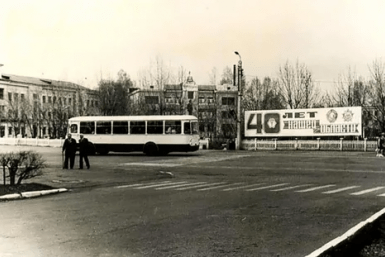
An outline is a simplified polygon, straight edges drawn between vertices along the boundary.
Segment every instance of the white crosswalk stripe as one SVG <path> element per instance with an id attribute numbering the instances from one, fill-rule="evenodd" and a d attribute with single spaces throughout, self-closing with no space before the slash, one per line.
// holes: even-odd
<path id="1" fill-rule="evenodd" d="M 333 185 L 327 185 L 315 187 L 307 189 L 296 191 L 294 192 L 300 192 L 300 193 L 313 191 L 326 188 L 336 186 L 332 184 Z"/>
<path id="2" fill-rule="evenodd" d="M 137 186 L 141 186 L 144 184 L 133 184 L 129 185 L 116 186 L 113 188 L 128 188 Z"/>
<path id="3" fill-rule="evenodd" d="M 263 185 L 265 183 L 257 183 L 259 184 L 254 184 L 242 186 L 230 188 L 223 189 L 222 191 L 231 191 L 241 189 L 243 189 L 255 186 Z"/>
<path id="4" fill-rule="evenodd" d="M 183 182 L 179 182 L 175 183 L 171 182 L 165 182 L 163 183 L 153 184 L 145 186 L 137 187 L 134 189 L 144 189 L 157 187 L 170 185 L 172 184 L 176 184 L 185 183 Z"/>
<path id="5" fill-rule="evenodd" d="M 345 191 L 356 188 L 361 187 L 359 186 L 348 186 L 350 187 L 346 187 L 338 189 L 328 191 L 324 192 L 321 193 L 325 194 L 331 194 Z"/>
<path id="6" fill-rule="evenodd" d="M 352 195 L 360 195 L 368 193 L 375 191 L 377 191 L 381 189 L 385 188 L 385 187 L 377 187 L 373 188 L 357 192 L 349 194 Z"/>
<path id="7" fill-rule="evenodd" d="M 216 189 L 222 188 L 228 186 L 233 186 L 242 184 L 244 183 L 235 183 L 228 185 L 229 184 L 223 185 L 221 185 L 207 188 L 203 188 L 196 190 L 199 191 L 206 191 Z"/>
<path id="8" fill-rule="evenodd" d="M 170 189 L 182 187 L 189 186 L 204 184 L 208 183 L 207 182 L 203 182 L 187 183 L 187 182 L 183 184 L 169 186 L 157 188 L 154 189 L 157 190 L 161 190 Z"/>
<path id="9" fill-rule="evenodd" d="M 254 191 L 259 190 L 272 188 L 282 186 L 289 184 L 290 183 L 283 183 L 279 184 L 268 186 L 261 187 L 244 190 L 247 191 Z"/>
<path id="10" fill-rule="evenodd" d="M 288 187 L 277 189 L 271 190 L 269 190 L 273 192 L 284 191 L 289 190 L 301 187 L 310 186 L 313 184 L 303 184 L 305 185 L 300 185 Z"/>
<path id="11" fill-rule="evenodd" d="M 227 182 L 218 182 L 214 183 L 211 183 L 202 185 L 198 185 L 184 188 L 178 188 L 174 190 L 177 190 L 179 191 L 192 189 L 208 186 L 212 186 L 217 185 L 224 184 Z"/>
<path id="12" fill-rule="evenodd" d="M 290 183 L 268 184 L 264 183 L 248 184 L 245 182 L 241 182 L 229 183 L 229 181 L 225 182 L 190 181 L 158 181 L 154 182 L 142 182 L 126 185 L 115 186 L 112 188 L 121 189 L 125 188 L 130 189 L 136 189 L 138 190 L 143 189 L 166 190 L 176 190 L 181 191 L 193 189 L 200 192 L 212 190 L 219 190 L 225 192 L 238 190 L 242 190 L 245 192 L 251 192 L 259 190 L 268 190 L 271 192 L 278 192 L 287 191 L 295 189 L 301 189 L 293 192 L 306 193 L 328 188 L 335 187 L 334 189 L 326 191 L 321 191 L 320 193 L 325 195 L 334 194 L 356 189 L 362 187 L 359 185 L 348 185 L 337 189 L 336 184 L 332 184 L 320 185 L 312 187 L 314 184 L 306 184 L 290 185 Z M 355 192 L 350 192 L 349 195 L 354 196 L 358 196 L 385 189 L 384 185 L 375 187 Z M 385 192 L 377 195 L 378 196 L 385 197 Z M 310 187 L 308 188 L 302 189 L 305 187 Z"/>

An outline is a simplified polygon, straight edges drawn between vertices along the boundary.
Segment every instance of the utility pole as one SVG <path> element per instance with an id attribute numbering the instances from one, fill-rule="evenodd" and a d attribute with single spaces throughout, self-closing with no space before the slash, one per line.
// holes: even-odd
<path id="1" fill-rule="evenodd" d="M 241 96 L 242 74 L 242 64 L 241 55 L 236 51 L 235 50 L 235 54 L 239 56 L 238 69 L 238 89 L 237 108 L 237 135 L 236 146 L 236 150 L 240 150 L 241 138 L 241 123 L 240 125 L 241 119 Z"/>

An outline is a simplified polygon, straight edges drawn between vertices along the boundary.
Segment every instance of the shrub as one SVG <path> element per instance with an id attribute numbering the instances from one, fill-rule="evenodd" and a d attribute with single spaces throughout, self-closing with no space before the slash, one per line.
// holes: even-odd
<path id="1" fill-rule="evenodd" d="M 10 185 L 15 185 L 15 181 L 18 186 L 23 180 L 32 178 L 38 176 L 42 174 L 42 169 L 46 167 L 45 162 L 40 154 L 36 152 L 32 151 L 21 151 L 19 152 L 13 152 L 2 154 L 0 154 L 0 162 L 3 167 L 3 173 L 4 185 L 5 183 L 5 168 L 8 167 L 8 175 L 10 179 Z"/>

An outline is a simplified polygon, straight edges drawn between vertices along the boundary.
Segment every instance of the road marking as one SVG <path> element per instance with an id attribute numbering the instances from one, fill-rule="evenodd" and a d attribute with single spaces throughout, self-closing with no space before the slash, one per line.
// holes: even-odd
<path id="1" fill-rule="evenodd" d="M 315 187 L 307 189 L 296 191 L 294 192 L 301 192 L 299 193 L 306 192 L 314 191 L 316 190 L 326 188 L 336 186 L 333 184 L 329 184 L 331 185 L 327 185 Z"/>
<path id="2" fill-rule="evenodd" d="M 170 163 L 148 163 L 142 162 L 144 163 L 124 163 L 117 165 L 120 166 L 148 166 L 165 167 L 174 167 L 183 165 L 184 164 Z"/>
<path id="3" fill-rule="evenodd" d="M 164 183 L 159 183 L 143 186 L 134 188 L 137 189 L 143 189 L 156 187 L 161 186 L 165 186 L 173 184 L 173 182 L 162 182 Z"/>
<path id="4" fill-rule="evenodd" d="M 221 191 L 229 191 L 241 189 L 252 187 L 254 186 L 258 186 L 263 184 L 265 183 L 259 183 L 257 184 L 246 185 L 244 186 L 236 187 L 224 189 Z"/>
<path id="5" fill-rule="evenodd" d="M 226 182 L 216 182 L 218 183 L 213 183 L 201 185 L 198 185 L 185 188 L 181 188 L 175 189 L 180 191 L 183 190 L 187 190 L 197 188 L 208 186 L 211 186 L 223 184 L 228 183 Z"/>
<path id="6" fill-rule="evenodd" d="M 161 190 L 175 188 L 189 186 L 201 184 L 204 184 L 208 182 L 200 182 L 190 183 L 184 182 L 188 184 L 175 185 L 163 187 L 157 188 L 154 189 L 157 190 Z"/>
<path id="7" fill-rule="evenodd" d="M 289 190 L 301 187 L 310 186 L 313 184 L 303 184 L 305 185 L 300 185 L 288 187 L 283 188 L 279 189 L 270 190 L 270 191 L 275 192 Z"/>
<path id="8" fill-rule="evenodd" d="M 267 186 L 256 188 L 248 189 L 244 191 L 254 191 L 259 190 L 272 188 L 281 186 L 290 184 L 288 183 L 281 183 L 283 184 L 279 184 L 268 186 Z"/>
<path id="9" fill-rule="evenodd" d="M 357 192 L 349 194 L 352 195 L 360 195 L 371 192 L 379 190 L 385 188 L 383 187 L 377 187 L 373 188 Z"/>
<path id="10" fill-rule="evenodd" d="M 117 186 L 113 187 L 118 189 L 121 188 L 127 188 L 131 187 L 140 186 L 144 184 L 130 184 L 132 185 L 127 185 Z"/>
<path id="11" fill-rule="evenodd" d="M 226 185 L 222 185 L 206 188 L 196 190 L 198 191 L 204 191 L 216 189 L 228 186 L 239 185 L 244 183 L 232 183 L 234 184 Z"/>
<path id="12" fill-rule="evenodd" d="M 346 187 L 334 190 L 323 192 L 323 194 L 331 194 L 340 192 L 349 190 L 351 189 L 361 187 L 359 186 L 348 186 L 350 187 Z"/>

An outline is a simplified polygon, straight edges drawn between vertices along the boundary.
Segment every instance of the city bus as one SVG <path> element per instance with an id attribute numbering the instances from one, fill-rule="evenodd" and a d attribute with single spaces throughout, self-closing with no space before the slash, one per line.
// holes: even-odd
<path id="1" fill-rule="evenodd" d="M 90 143 L 91 151 L 104 155 L 110 152 L 126 152 L 139 151 L 149 155 L 167 154 L 171 152 L 189 152 L 199 150 L 199 131 L 198 120 L 195 116 L 187 115 L 166 115 L 164 116 L 89 116 L 73 117 L 68 120 L 68 133 L 71 133 L 72 137 L 79 142 L 80 134 L 87 138 Z"/>

